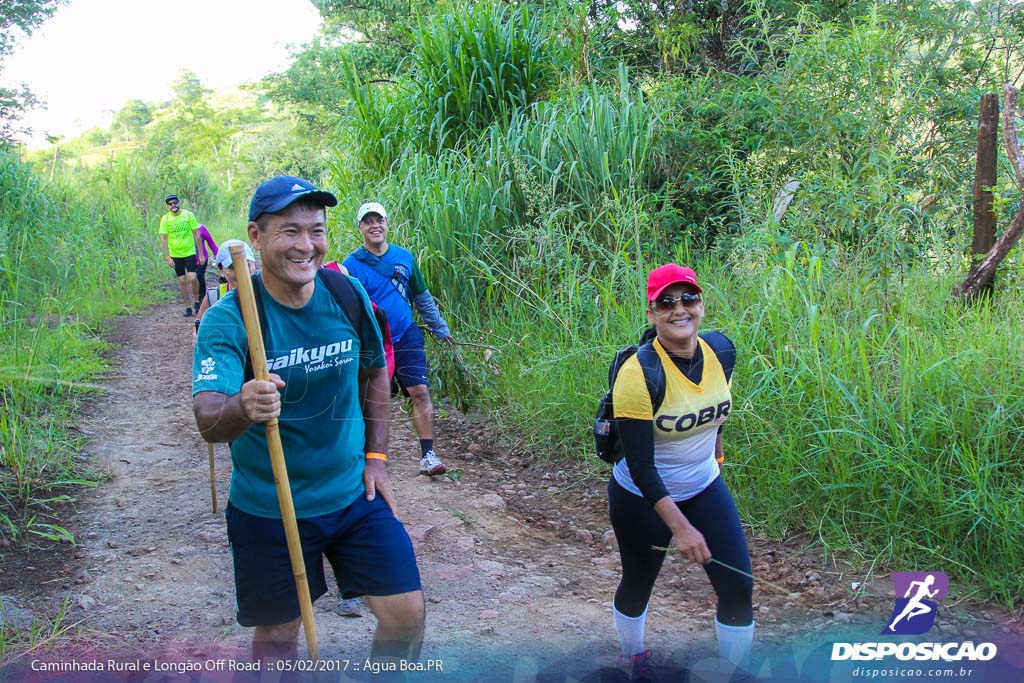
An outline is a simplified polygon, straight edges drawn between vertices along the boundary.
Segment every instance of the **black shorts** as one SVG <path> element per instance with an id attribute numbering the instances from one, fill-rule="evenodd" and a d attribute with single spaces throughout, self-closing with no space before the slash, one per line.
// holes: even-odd
<path id="1" fill-rule="evenodd" d="M 171 257 L 173 262 L 176 276 L 180 277 L 185 275 L 186 272 L 196 272 L 197 268 L 197 260 L 195 254 L 185 257 Z"/>

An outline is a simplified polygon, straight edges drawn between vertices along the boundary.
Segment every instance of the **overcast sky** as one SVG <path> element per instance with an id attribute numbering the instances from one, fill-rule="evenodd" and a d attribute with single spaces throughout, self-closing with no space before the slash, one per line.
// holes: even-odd
<path id="1" fill-rule="evenodd" d="M 37 133 L 30 144 L 38 145 L 45 133 L 73 136 L 95 126 L 108 127 L 112 113 L 133 97 L 148 102 L 166 101 L 172 96 L 171 85 L 183 70 L 195 72 L 205 86 L 215 88 L 256 81 L 266 74 L 282 70 L 290 63 L 288 45 L 298 46 L 309 41 L 319 28 L 320 16 L 309 0 L 72 0 L 17 47 L 3 65 L 0 83 L 11 87 L 24 81 L 48 109 L 30 112 L 23 118 Z"/>

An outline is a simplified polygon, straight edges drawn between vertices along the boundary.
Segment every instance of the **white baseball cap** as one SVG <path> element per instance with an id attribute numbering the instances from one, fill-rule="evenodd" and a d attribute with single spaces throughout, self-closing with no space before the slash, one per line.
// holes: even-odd
<path id="1" fill-rule="evenodd" d="M 357 212 L 357 223 L 361 222 L 366 215 L 370 213 L 376 213 L 386 220 L 388 219 L 387 213 L 382 205 L 376 202 L 368 202 L 360 206 Z"/>
<path id="2" fill-rule="evenodd" d="M 229 267 L 232 263 L 232 258 L 230 252 L 231 245 L 240 245 L 244 246 L 246 256 L 247 260 L 255 262 L 255 258 L 254 253 L 250 245 L 240 240 L 234 239 L 230 239 L 221 243 L 214 259 L 214 264 L 220 267 Z"/>

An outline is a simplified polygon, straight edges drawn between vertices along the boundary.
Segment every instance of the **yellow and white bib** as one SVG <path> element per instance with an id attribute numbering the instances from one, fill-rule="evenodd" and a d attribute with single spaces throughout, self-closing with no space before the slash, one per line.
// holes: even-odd
<path id="1" fill-rule="evenodd" d="M 698 338 L 703 357 L 703 372 L 699 385 L 687 379 L 674 363 L 658 340 L 652 342 L 664 369 L 666 382 L 665 397 L 655 416 L 650 396 L 638 358 L 634 355 L 622 365 L 613 388 L 614 417 L 652 420 L 654 433 L 654 459 L 656 469 L 672 500 L 681 501 L 697 495 L 719 475 L 719 467 L 715 459 L 715 445 L 719 426 L 725 422 L 731 409 L 731 382 L 727 381 L 722 367 L 715 353 L 704 340 Z M 643 495 L 632 480 L 625 458 L 614 465 L 613 476 L 621 486 L 636 495 Z"/>

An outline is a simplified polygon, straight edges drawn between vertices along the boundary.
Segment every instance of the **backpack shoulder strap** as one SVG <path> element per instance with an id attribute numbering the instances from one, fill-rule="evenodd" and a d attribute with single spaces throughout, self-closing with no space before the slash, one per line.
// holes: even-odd
<path id="1" fill-rule="evenodd" d="M 357 335 L 360 334 L 363 311 L 362 303 L 349 278 L 337 271 L 329 269 L 321 268 L 318 272 L 318 277 L 322 280 L 353 326 Z"/>
<path id="2" fill-rule="evenodd" d="M 408 288 L 411 275 L 404 266 L 400 268 L 393 264 L 386 264 L 377 256 L 368 252 L 364 247 L 360 247 L 351 253 L 358 260 L 375 271 L 382 277 L 390 282 L 407 302 L 409 301 Z"/>
<path id="3" fill-rule="evenodd" d="M 647 341 L 637 348 L 637 357 L 640 364 L 651 399 L 653 413 L 658 410 L 663 402 L 666 390 L 666 379 L 664 369 L 661 360 L 651 342 Z"/>
<path id="4" fill-rule="evenodd" d="M 651 400 L 653 411 L 657 411 L 663 402 L 666 389 L 665 373 L 660 358 L 649 341 L 638 346 L 632 345 L 619 350 L 609 368 L 609 391 L 613 390 L 614 382 L 621 367 L 631 356 L 636 355 L 642 370 Z"/>
<path id="5" fill-rule="evenodd" d="M 623 364 L 633 355 L 637 352 L 637 345 L 631 345 L 618 350 L 612 362 L 609 367 L 608 374 L 608 390 L 610 393 L 613 389 L 615 380 Z"/>
<path id="6" fill-rule="evenodd" d="M 716 331 L 714 332 L 703 333 L 699 335 L 708 345 L 717 357 L 723 369 L 726 379 L 730 379 L 735 365 L 736 357 L 736 349 L 732 342 L 721 332 Z"/>
<path id="7" fill-rule="evenodd" d="M 267 347 L 267 322 L 260 284 L 261 279 L 258 273 L 253 273 L 251 277 L 253 295 L 258 315 L 262 339 L 265 350 Z M 244 371 L 243 382 L 247 382 L 255 377 L 250 354 L 246 349 L 245 357 L 246 359 Z M 242 313 L 242 303 L 236 292 L 235 301 L 241 315 Z"/>
<path id="8" fill-rule="evenodd" d="M 349 256 L 352 256 L 358 260 L 364 262 L 368 262 L 369 253 L 364 246 L 360 246 L 351 252 Z"/>

